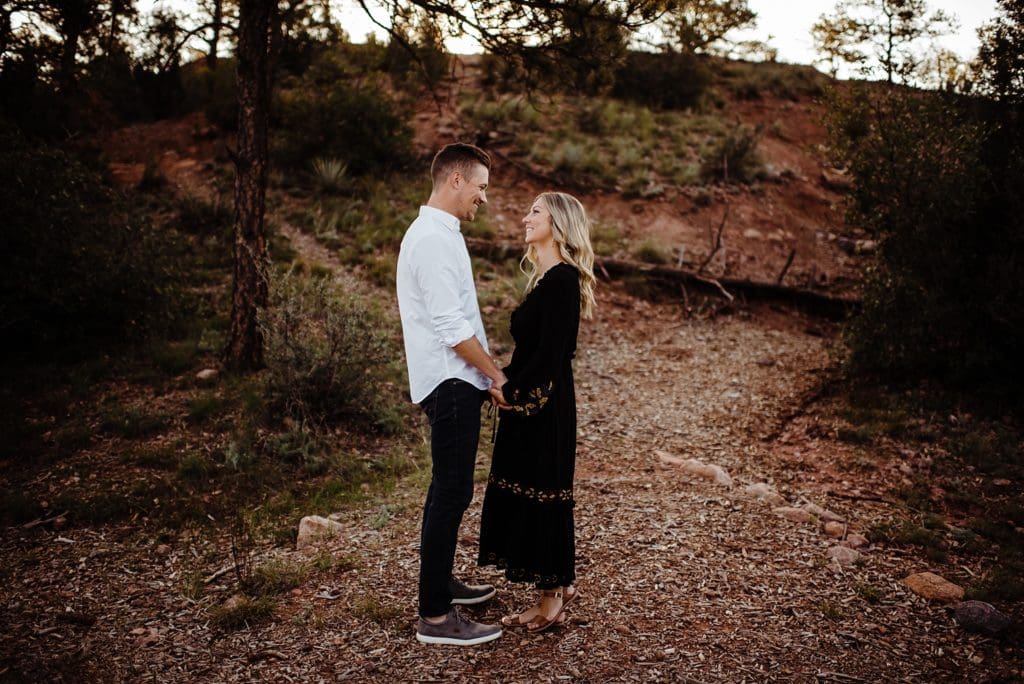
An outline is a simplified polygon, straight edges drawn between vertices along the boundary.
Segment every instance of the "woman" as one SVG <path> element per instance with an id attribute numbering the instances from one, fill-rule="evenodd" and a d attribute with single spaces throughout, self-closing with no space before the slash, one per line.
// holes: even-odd
<path id="1" fill-rule="evenodd" d="M 581 202 L 566 193 L 544 193 L 538 196 L 523 221 L 528 248 L 520 267 L 529 275 L 526 298 L 511 315 L 511 332 L 516 344 L 509 366 L 503 370 L 509 381 L 490 391 L 501 410 L 493 451 L 492 466 L 482 510 L 479 565 L 497 565 L 512 582 L 533 582 L 541 593 L 537 605 L 501 621 L 506 626 L 524 626 L 531 631 L 541 631 L 562 620 L 565 607 L 576 597 L 573 483 L 576 439 L 576 409 L 572 367 L 580 316 L 590 318 L 594 304 L 593 250 L 589 238 L 589 221 Z"/>

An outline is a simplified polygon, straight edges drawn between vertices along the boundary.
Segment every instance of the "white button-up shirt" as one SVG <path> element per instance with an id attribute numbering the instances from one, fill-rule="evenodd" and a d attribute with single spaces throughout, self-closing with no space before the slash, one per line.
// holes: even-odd
<path id="1" fill-rule="evenodd" d="M 470 258 L 456 216 L 435 208 L 421 205 L 420 213 L 407 230 L 401 244 L 397 267 L 397 291 L 408 371 L 411 400 L 419 404 L 443 381 L 454 378 L 461 379 L 485 391 L 490 385 L 490 379 L 459 356 L 452 347 L 475 336 L 486 351 L 488 346 L 480 314 Z"/>

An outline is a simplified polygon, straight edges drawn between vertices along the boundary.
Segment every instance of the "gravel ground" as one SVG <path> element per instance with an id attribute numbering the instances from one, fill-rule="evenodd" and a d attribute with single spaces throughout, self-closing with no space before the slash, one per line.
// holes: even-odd
<path id="1" fill-rule="evenodd" d="M 54 530 L 46 526 L 1 530 L 5 558 L 0 678 L 15 681 L 306 682 L 333 681 L 673 682 L 744 681 L 1003 681 L 1020 679 L 1023 661 L 1016 647 L 959 630 L 947 607 L 918 598 L 900 584 L 903 576 L 931 568 L 923 558 L 899 549 L 868 547 L 855 565 L 839 566 L 826 553 L 836 543 L 821 532 L 817 522 L 795 523 L 773 514 L 771 505 L 742 495 L 744 486 L 764 481 L 792 506 L 813 502 L 838 513 L 854 532 L 885 516 L 889 504 L 872 494 L 888 476 L 884 467 L 867 474 L 840 468 L 846 446 L 822 436 L 813 397 L 829 360 L 829 333 L 799 315 L 767 309 L 705 319 L 683 318 L 676 306 L 650 304 L 606 288 L 599 313 L 581 332 L 577 370 L 580 428 L 577 478 L 578 600 L 569 608 L 570 623 L 536 636 L 509 629 L 498 641 L 470 649 L 419 645 L 413 636 L 418 533 L 425 472 L 413 473 L 388 494 L 337 516 L 346 531 L 332 554 L 344 564 L 315 572 L 280 601 L 273 621 L 231 632 L 213 626 L 210 610 L 237 592 L 227 540 L 188 530 L 162 545 L 132 526 Z M 466 613 L 488 622 L 528 604 L 529 590 L 475 567 L 473 554 L 487 459 L 485 446 L 478 469 L 477 495 L 464 523 L 457 567 L 463 578 L 497 583 L 498 598 Z M 724 468 L 734 481 L 731 488 L 688 473 L 676 460 L 695 459 Z M 291 549 L 261 545 L 252 549 L 253 563 L 273 556 L 298 564 L 307 557 Z M 182 589 L 195 578 L 209 579 L 192 598 Z"/>

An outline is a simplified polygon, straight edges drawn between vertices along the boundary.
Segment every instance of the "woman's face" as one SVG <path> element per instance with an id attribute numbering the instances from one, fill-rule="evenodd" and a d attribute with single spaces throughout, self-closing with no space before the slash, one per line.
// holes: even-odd
<path id="1" fill-rule="evenodd" d="M 551 214 L 539 198 L 533 204 L 522 221 L 526 229 L 525 240 L 526 244 L 544 245 L 554 240 L 552 227 Z"/>

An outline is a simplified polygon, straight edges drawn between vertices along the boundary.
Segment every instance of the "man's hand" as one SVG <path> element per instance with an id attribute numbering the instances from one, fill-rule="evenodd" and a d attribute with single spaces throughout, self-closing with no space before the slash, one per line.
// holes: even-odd
<path id="1" fill-rule="evenodd" d="M 507 403 L 500 387 L 498 386 L 492 386 L 488 391 L 491 396 L 491 400 L 494 405 L 501 409 L 510 409 L 511 405 Z"/>

